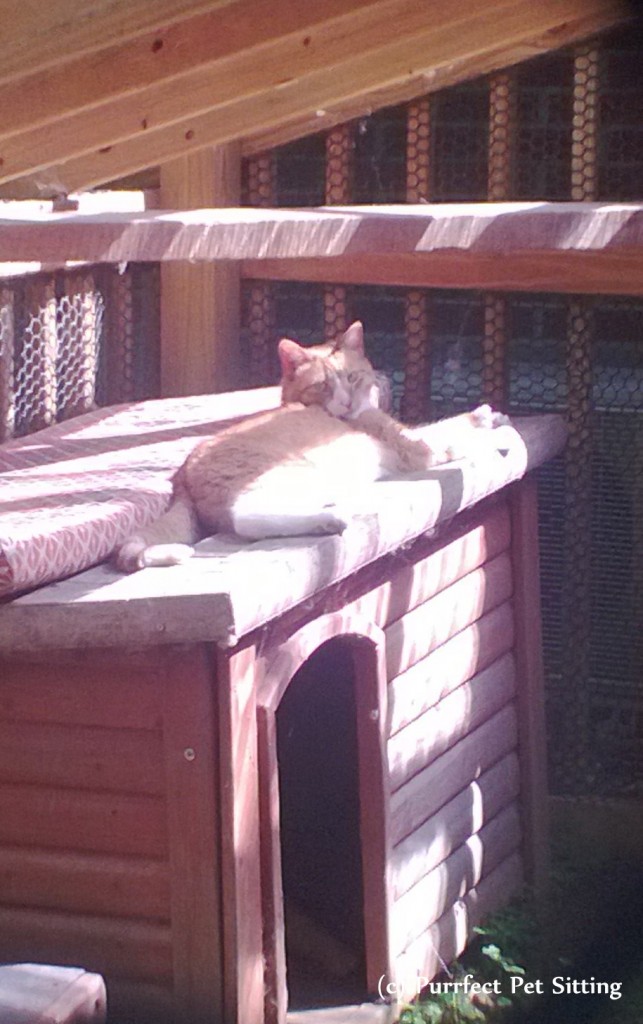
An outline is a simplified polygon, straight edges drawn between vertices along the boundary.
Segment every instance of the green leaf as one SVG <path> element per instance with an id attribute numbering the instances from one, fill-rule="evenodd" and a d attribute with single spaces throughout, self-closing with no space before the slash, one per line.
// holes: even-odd
<path id="1" fill-rule="evenodd" d="M 526 973 L 525 968 L 519 965 L 509 961 L 503 959 L 501 962 L 503 967 L 506 972 L 510 974 L 525 975 Z"/>

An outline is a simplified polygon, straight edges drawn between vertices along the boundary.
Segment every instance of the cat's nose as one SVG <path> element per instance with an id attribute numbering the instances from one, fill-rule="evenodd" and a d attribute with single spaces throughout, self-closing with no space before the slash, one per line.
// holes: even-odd
<path id="1" fill-rule="evenodd" d="M 349 410 L 350 406 L 348 402 L 340 400 L 336 395 L 326 406 L 327 411 L 332 415 L 338 417 L 344 416 Z"/>
<path id="2" fill-rule="evenodd" d="M 337 388 L 334 392 L 332 397 L 326 406 L 327 411 L 332 415 L 339 417 L 345 416 L 351 410 L 352 401 L 350 393 L 347 389 Z"/>

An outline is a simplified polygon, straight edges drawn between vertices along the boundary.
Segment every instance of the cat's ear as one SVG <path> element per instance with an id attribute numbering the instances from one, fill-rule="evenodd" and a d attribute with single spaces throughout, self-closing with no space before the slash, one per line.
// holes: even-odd
<path id="1" fill-rule="evenodd" d="M 362 355 L 364 354 L 364 331 L 362 321 L 354 321 L 344 334 L 338 341 L 337 348 L 350 350 Z"/>
<path id="2" fill-rule="evenodd" d="M 278 345 L 278 351 L 283 378 L 288 380 L 293 379 L 296 369 L 305 363 L 310 361 L 312 357 L 308 351 L 296 342 L 287 338 L 282 338 Z"/>

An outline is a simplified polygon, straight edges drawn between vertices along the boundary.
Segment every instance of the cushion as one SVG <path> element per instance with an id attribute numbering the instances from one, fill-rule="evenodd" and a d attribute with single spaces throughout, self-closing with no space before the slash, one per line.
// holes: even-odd
<path id="1" fill-rule="evenodd" d="M 4 1024 L 104 1024 L 106 1017 L 106 993 L 104 981 L 99 974 L 87 972 L 81 968 L 26 963 L 18 964 L 0 965 L 0 1021 Z"/>
<path id="2" fill-rule="evenodd" d="M 132 532 L 162 514 L 170 501 L 173 474 L 201 437 L 212 434 L 234 420 L 279 405 L 279 389 L 273 387 L 224 394 L 157 400 L 100 409 L 0 446 L 0 595 L 15 593 L 71 575 L 107 558 L 116 546 Z"/>

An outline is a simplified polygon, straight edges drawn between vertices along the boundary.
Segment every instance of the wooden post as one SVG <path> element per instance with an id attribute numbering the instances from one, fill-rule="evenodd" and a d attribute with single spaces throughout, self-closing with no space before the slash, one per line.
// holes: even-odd
<path id="1" fill-rule="evenodd" d="M 217 680 L 219 697 L 220 799 L 224 957 L 224 1007 L 223 1020 L 242 1024 L 262 1024 L 264 1017 L 264 980 L 260 859 L 258 767 L 256 698 L 255 647 L 239 648 L 231 654 L 217 653 Z"/>
<path id="2" fill-rule="evenodd" d="M 512 562 L 514 578 L 514 595 L 515 634 L 514 649 L 517 682 L 516 701 L 518 720 L 518 748 L 521 776 L 521 804 L 523 823 L 523 848 L 526 878 L 538 892 L 546 885 L 548 869 L 548 813 L 544 676 L 542 652 L 537 483 L 532 473 L 526 480 L 515 485 L 510 492 L 510 509 L 512 532 Z"/>
<path id="3" fill-rule="evenodd" d="M 259 793 L 261 820 L 261 866 L 265 977 L 265 1024 L 283 1024 L 286 1019 L 288 996 L 286 981 L 286 959 L 280 826 L 279 787 L 275 709 L 259 706 L 257 718 L 259 761 Z"/>
<path id="4" fill-rule="evenodd" d="M 217 766 L 212 668 L 205 647 L 171 647 L 165 657 L 166 670 L 163 680 L 163 723 L 170 868 L 174 994 L 177 1019 L 187 1019 L 196 1024 L 206 1024 L 222 1017 L 222 966 L 218 811 L 216 794 Z"/>
<path id="5" fill-rule="evenodd" d="M 390 879 L 389 785 L 387 749 L 388 712 L 387 700 L 388 696 L 384 634 L 372 629 L 372 637 L 352 640 L 352 654 L 355 677 L 355 696 L 359 769 L 360 834 L 362 860 L 364 929 L 366 956 L 366 983 L 370 994 L 378 992 L 378 980 L 382 974 L 389 974 L 391 966 L 389 942 L 389 915 L 392 899 Z"/>
<path id="6" fill-rule="evenodd" d="M 163 396 L 183 395 L 231 390 L 240 385 L 239 335 L 240 331 L 239 295 L 239 263 L 201 263 L 197 265 L 182 262 L 175 265 L 163 264 L 161 272 L 161 391 Z M 240 148 L 235 142 L 182 157 L 161 167 L 161 207 L 173 209 L 240 205 Z"/>

